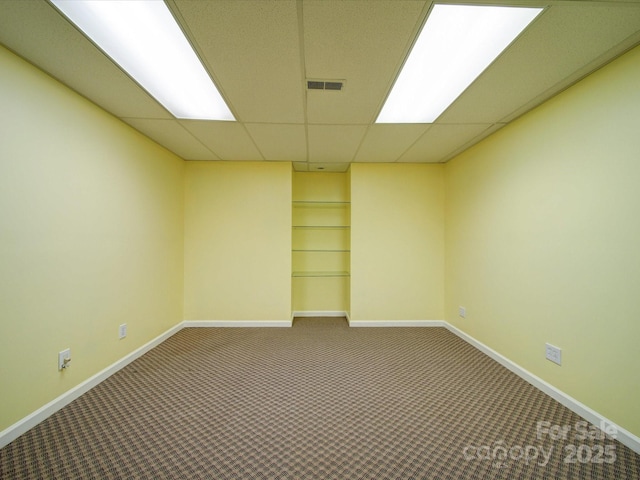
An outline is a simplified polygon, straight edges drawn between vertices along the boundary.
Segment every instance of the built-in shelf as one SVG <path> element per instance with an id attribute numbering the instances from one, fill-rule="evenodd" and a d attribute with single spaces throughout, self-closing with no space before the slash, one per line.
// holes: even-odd
<path id="1" fill-rule="evenodd" d="M 351 207 L 348 174 L 341 174 L 309 172 L 293 172 L 293 195 L 291 211 L 292 239 L 291 261 L 292 265 L 292 311 L 348 311 L 350 295 L 350 267 Z"/>
<path id="2" fill-rule="evenodd" d="M 300 278 L 305 277 L 303 278 L 324 277 L 348 277 L 350 276 L 349 272 L 345 271 L 292 271 L 292 277 Z"/>
<path id="3" fill-rule="evenodd" d="M 351 227 L 347 225 L 293 225 L 292 228 L 297 229 L 348 229 Z"/>
<path id="4" fill-rule="evenodd" d="M 313 252 L 334 253 L 348 253 L 351 251 L 347 249 L 293 249 L 292 252 Z"/>
<path id="5" fill-rule="evenodd" d="M 350 206 L 350 202 L 340 201 L 306 201 L 294 200 L 291 204 L 295 207 L 340 207 L 342 208 Z"/>

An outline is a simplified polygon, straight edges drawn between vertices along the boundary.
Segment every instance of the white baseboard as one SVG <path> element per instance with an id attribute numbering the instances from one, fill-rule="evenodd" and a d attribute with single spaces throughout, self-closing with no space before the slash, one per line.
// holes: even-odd
<path id="1" fill-rule="evenodd" d="M 603 425 L 614 427 L 617 432 L 616 439 L 635 452 L 640 454 L 640 438 L 632 433 L 619 426 L 605 417 L 520 366 L 474 338 L 455 327 L 447 322 L 444 322 L 446 328 L 457 336 L 484 353 L 529 383 L 554 399 L 595 426 L 599 428 Z"/>
<path id="2" fill-rule="evenodd" d="M 351 319 L 349 322 L 350 327 L 446 327 L 446 322 L 442 320 L 355 320 Z"/>
<path id="3" fill-rule="evenodd" d="M 183 328 L 192 327 L 238 327 L 242 328 L 255 327 L 292 327 L 292 323 L 291 320 L 189 320 L 182 323 Z"/>
<path id="4" fill-rule="evenodd" d="M 32 413 L 0 432 L 0 448 L 5 446 L 29 430 L 103 381 L 171 336 L 183 328 L 182 323 L 180 323 L 160 335 L 127 355 L 121 359 L 61 395 Z"/>
<path id="5" fill-rule="evenodd" d="M 292 318 L 297 317 L 345 317 L 349 318 L 348 312 L 344 311 L 292 311 Z"/>

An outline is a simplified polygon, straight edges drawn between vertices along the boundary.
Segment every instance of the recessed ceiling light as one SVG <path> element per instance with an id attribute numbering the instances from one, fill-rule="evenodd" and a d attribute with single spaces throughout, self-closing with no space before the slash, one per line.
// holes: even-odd
<path id="1" fill-rule="evenodd" d="M 513 41 L 537 16 L 543 9 L 537 8 L 467 5 L 452 5 L 436 4 L 432 9 L 375 123 L 430 123 L 435 121 L 442 113 Z"/>
<path id="2" fill-rule="evenodd" d="M 163 1 L 129 0 L 50 0 L 60 12 L 72 22 L 102 50 L 177 118 L 215 120 L 236 120 L 172 15 Z"/>

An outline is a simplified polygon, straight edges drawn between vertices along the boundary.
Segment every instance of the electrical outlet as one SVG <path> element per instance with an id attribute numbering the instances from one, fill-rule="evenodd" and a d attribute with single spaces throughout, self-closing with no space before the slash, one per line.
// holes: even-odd
<path id="1" fill-rule="evenodd" d="M 466 308 L 462 306 L 459 306 L 459 316 L 462 318 L 466 318 Z"/>
<path id="2" fill-rule="evenodd" d="M 58 353 L 58 370 L 62 371 L 70 366 L 69 362 L 71 361 L 71 353 L 70 349 L 66 349 Z"/>
<path id="3" fill-rule="evenodd" d="M 545 358 L 561 366 L 561 361 L 562 351 L 561 349 L 546 342 L 545 347 Z"/>
<path id="4" fill-rule="evenodd" d="M 126 337 L 127 335 L 127 324 L 121 324 L 119 327 L 119 338 L 122 339 Z"/>

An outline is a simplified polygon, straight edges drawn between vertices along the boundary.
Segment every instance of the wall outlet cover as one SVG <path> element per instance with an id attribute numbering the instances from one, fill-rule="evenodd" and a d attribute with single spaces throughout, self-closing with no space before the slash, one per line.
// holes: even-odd
<path id="1" fill-rule="evenodd" d="M 562 356 L 562 350 L 559 348 L 546 342 L 545 347 L 545 358 L 561 366 Z"/>

